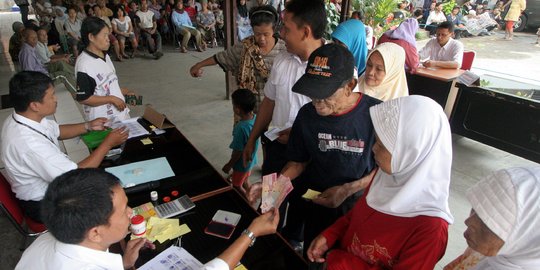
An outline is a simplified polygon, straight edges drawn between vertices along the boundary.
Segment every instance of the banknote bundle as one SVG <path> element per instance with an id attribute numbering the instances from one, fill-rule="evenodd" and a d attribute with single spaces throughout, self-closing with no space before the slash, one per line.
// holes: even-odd
<path id="1" fill-rule="evenodd" d="M 262 186 L 261 207 L 262 214 L 274 208 L 279 208 L 281 204 L 284 200 L 287 195 L 294 189 L 289 178 L 280 174 L 279 178 L 276 173 L 267 175 L 263 176 Z"/>

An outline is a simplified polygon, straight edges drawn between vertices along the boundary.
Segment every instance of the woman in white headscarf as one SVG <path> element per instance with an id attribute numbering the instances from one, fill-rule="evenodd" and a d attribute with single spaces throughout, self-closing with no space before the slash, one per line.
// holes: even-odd
<path id="1" fill-rule="evenodd" d="M 429 98 L 421 96 L 409 96 L 388 101 L 370 108 L 370 113 L 377 136 L 373 151 L 379 169 L 374 176 L 370 187 L 366 188 L 365 195 L 359 200 L 351 211 L 337 221 L 314 240 L 308 251 L 308 257 L 311 261 L 327 263 L 327 269 L 399 269 L 432 270 L 445 252 L 448 236 L 448 224 L 454 222 L 449 210 L 448 202 L 452 155 L 451 134 L 447 118 L 438 104 Z M 322 257 L 331 247 L 326 258 Z"/>
<path id="2" fill-rule="evenodd" d="M 385 101 L 408 95 L 408 89 L 405 71 L 405 52 L 403 48 L 396 44 L 392 43 L 383 43 L 374 48 L 368 56 L 365 73 L 359 78 L 359 87 L 360 91 L 368 95 L 376 98 L 380 100 Z"/>
<path id="3" fill-rule="evenodd" d="M 467 229 L 464 236 L 467 241 L 468 247 L 464 254 L 460 256 L 443 269 L 448 270 L 493 270 L 497 269 L 514 270 L 536 270 L 540 268 L 540 165 L 528 168 L 515 168 L 500 170 L 492 174 L 472 187 L 466 195 L 472 206 L 471 214 L 465 222 Z"/>

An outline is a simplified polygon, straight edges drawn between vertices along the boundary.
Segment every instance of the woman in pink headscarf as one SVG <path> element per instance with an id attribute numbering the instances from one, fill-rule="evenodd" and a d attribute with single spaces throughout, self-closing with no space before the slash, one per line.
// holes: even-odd
<path id="1" fill-rule="evenodd" d="M 419 59 L 416 47 L 416 42 L 415 35 L 418 28 L 418 21 L 413 18 L 409 18 L 402 22 L 399 27 L 394 30 L 390 30 L 386 32 L 379 38 L 378 43 L 379 44 L 387 42 L 391 42 L 396 44 L 400 46 L 405 50 L 406 56 L 405 65 L 405 69 L 411 73 L 415 73 L 416 69 L 419 64 Z"/>

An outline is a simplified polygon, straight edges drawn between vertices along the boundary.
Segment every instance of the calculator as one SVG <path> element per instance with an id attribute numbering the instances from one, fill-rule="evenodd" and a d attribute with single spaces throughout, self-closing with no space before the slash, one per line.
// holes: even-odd
<path id="1" fill-rule="evenodd" d="M 155 210 L 159 218 L 167 218 L 181 214 L 195 207 L 195 205 L 187 195 L 184 196 L 169 202 L 155 206 Z"/>

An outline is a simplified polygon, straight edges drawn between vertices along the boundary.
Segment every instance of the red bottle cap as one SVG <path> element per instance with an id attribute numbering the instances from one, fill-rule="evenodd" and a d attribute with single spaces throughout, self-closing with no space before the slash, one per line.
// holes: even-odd
<path id="1" fill-rule="evenodd" d="M 168 202 L 172 199 L 170 197 L 166 196 L 164 197 L 163 198 L 163 202 Z"/>
<path id="2" fill-rule="evenodd" d="M 145 221 L 144 217 L 141 215 L 136 215 L 131 218 L 131 224 L 136 225 L 136 224 L 140 224 Z"/>
<path id="3" fill-rule="evenodd" d="M 172 196 L 177 197 L 179 194 L 180 193 L 176 190 L 173 190 L 171 193 Z"/>

